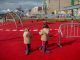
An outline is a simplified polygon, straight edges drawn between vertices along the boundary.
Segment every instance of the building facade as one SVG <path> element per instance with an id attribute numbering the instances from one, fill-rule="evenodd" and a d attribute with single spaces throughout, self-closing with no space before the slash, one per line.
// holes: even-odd
<path id="1" fill-rule="evenodd" d="M 46 0 L 48 3 L 47 2 L 48 6 L 48 13 L 50 13 L 54 12 L 56 14 L 60 9 L 61 11 L 64 7 L 71 6 L 73 5 L 71 4 L 75 5 L 80 4 L 80 0 Z"/>

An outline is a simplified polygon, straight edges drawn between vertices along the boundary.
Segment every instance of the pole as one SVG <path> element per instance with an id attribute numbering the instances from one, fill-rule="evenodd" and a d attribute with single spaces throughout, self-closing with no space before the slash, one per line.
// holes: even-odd
<path id="1" fill-rule="evenodd" d="M 60 10 L 60 0 L 59 1 L 59 12 Z"/>
<path id="2" fill-rule="evenodd" d="M 46 16 L 47 13 L 47 5 L 46 0 L 43 0 L 43 9 Z"/>
<path id="3" fill-rule="evenodd" d="M 74 17 L 74 10 L 72 8 L 71 13 L 72 11 L 71 16 L 71 21 L 72 19 L 71 23 L 72 23 L 71 27 L 73 27 L 73 23 Z M 74 0 L 71 0 L 71 6 L 74 6 Z"/>
<path id="4" fill-rule="evenodd" d="M 60 0 L 59 1 L 59 7 L 58 11 L 59 9 L 58 15 L 60 12 L 60 8 L 61 8 L 60 4 Z M 59 16 L 58 17 L 59 19 Z"/>
<path id="5" fill-rule="evenodd" d="M 76 0 L 71 0 L 71 6 L 74 6 L 74 1 Z M 73 12 L 74 12 L 72 8 L 72 16 L 74 16 Z"/>
<path id="6" fill-rule="evenodd" d="M 47 0 L 43 0 L 43 9 L 45 16 L 44 15 L 45 19 L 46 23 L 47 22 L 47 18 L 46 20 L 47 16 L 47 11 L 48 7 L 47 4 Z"/>
<path id="7" fill-rule="evenodd" d="M 74 6 L 74 1 L 76 0 L 71 0 L 71 6 Z"/>

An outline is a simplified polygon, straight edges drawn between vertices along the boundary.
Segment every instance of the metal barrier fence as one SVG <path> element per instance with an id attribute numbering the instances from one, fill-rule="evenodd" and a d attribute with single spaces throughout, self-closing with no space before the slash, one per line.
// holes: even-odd
<path id="1" fill-rule="evenodd" d="M 59 40 L 58 44 L 61 48 L 62 47 L 61 42 L 62 38 L 64 37 L 68 38 L 72 37 L 72 38 L 76 37 L 80 37 L 80 23 L 64 23 L 66 24 L 61 24 L 59 27 L 58 34 L 59 32 Z"/>

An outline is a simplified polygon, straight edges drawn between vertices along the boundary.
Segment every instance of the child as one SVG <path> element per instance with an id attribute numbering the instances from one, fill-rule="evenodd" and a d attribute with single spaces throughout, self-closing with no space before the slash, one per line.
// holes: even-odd
<path id="1" fill-rule="evenodd" d="M 26 27 L 24 30 L 23 37 L 26 50 L 27 51 L 25 51 L 27 55 L 30 54 L 31 50 L 30 42 L 31 40 L 31 35 L 28 29 Z"/>
<path id="2" fill-rule="evenodd" d="M 41 49 L 45 52 L 43 53 L 48 52 L 47 49 L 48 42 L 49 34 L 49 30 L 50 32 L 49 26 L 44 24 L 43 26 L 43 30 L 42 28 L 39 33 L 41 36 L 42 45 L 40 49 Z"/>

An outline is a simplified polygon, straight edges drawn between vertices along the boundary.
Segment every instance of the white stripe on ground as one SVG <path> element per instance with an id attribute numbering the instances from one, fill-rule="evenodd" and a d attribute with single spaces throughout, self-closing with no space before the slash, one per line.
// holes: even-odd
<path id="1" fill-rule="evenodd" d="M 23 30 L 18 30 L 21 31 L 25 31 Z"/>
<path id="2" fill-rule="evenodd" d="M 60 30 L 58 29 L 53 29 L 56 30 Z"/>
<path id="3" fill-rule="evenodd" d="M 51 28 L 50 30 L 52 30 Z"/>
<path id="4" fill-rule="evenodd" d="M 3 29 L 0 29 L 1 32 Z"/>
<path id="5" fill-rule="evenodd" d="M 30 29 L 29 31 L 31 31 Z"/>
<path id="6" fill-rule="evenodd" d="M 34 29 L 36 30 L 32 30 L 34 31 L 38 31 L 38 29 Z"/>
<path id="7" fill-rule="evenodd" d="M 0 31 L 25 31 L 22 29 L 19 30 L 15 29 L 12 30 L 8 29 L 0 29 Z M 39 30 L 37 29 L 33 29 L 35 30 L 28 30 L 31 31 L 35 31 L 35 32 Z M 56 30 L 57 30 L 59 29 L 54 29 Z M 53 29 L 49 29 L 52 30 L 53 30 Z"/>
<path id="8" fill-rule="evenodd" d="M 13 31 L 17 31 L 17 29 L 13 29 L 15 30 L 11 30 Z"/>
<path id="9" fill-rule="evenodd" d="M 7 31 L 11 31 L 8 29 L 4 30 Z"/>

